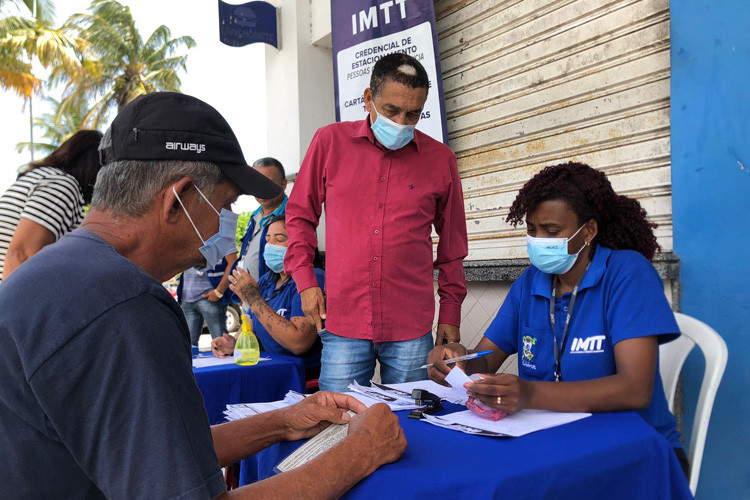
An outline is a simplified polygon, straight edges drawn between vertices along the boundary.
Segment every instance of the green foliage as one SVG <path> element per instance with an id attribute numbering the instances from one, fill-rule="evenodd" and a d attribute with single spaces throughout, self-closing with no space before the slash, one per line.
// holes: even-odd
<path id="1" fill-rule="evenodd" d="M 88 109 L 88 105 L 84 100 L 70 107 L 66 113 L 60 113 L 61 102 L 49 97 L 45 99 L 51 104 L 53 112 L 44 114 L 38 117 L 34 118 L 34 126 L 42 130 L 42 137 L 46 142 L 34 142 L 34 150 L 46 155 L 57 149 L 63 142 L 69 138 L 76 132 L 82 128 L 83 122 Z M 21 142 L 16 145 L 16 149 L 19 153 L 31 147 L 30 142 Z"/>
<path id="2" fill-rule="evenodd" d="M 22 12 L 27 15 L 3 16 L 0 20 L 0 88 L 13 91 L 27 100 L 34 93 L 41 94 L 42 82 L 32 71 L 32 61 L 37 61 L 45 68 L 55 66 L 66 72 L 79 72 L 79 55 L 86 52 L 88 45 L 84 40 L 52 27 L 52 19 L 54 15 L 54 7 L 51 0 L 18 0 L 14 1 L 0 1 L 0 8 L 8 5 L 16 7 L 18 12 Z M 32 8 L 36 10 L 32 17 Z"/>
<path id="3" fill-rule="evenodd" d="M 93 0 L 89 13 L 72 15 L 61 28 L 64 32 L 86 40 L 90 45 L 90 56 L 83 54 L 80 71 L 68 72 L 62 67 L 53 68 L 49 82 L 66 84 L 60 112 L 66 112 L 78 99 L 94 103 L 84 118 L 83 126 L 97 129 L 111 111 L 117 111 L 139 95 L 157 91 L 179 91 L 181 84 L 179 73 L 186 70 L 187 55 L 177 55 L 184 48 L 191 48 L 195 46 L 194 40 L 188 36 L 172 38 L 169 28 L 163 25 L 158 27 L 144 42 L 129 8 L 114 0 Z"/>
<path id="4" fill-rule="evenodd" d="M 235 240 L 238 250 L 240 249 L 241 245 L 241 240 L 247 230 L 252 213 L 250 212 L 244 212 L 239 214 L 237 227 L 236 240 Z"/>

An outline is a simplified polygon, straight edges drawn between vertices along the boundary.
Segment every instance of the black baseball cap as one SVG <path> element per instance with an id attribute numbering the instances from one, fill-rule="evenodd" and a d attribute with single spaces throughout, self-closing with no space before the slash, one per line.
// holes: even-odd
<path id="1" fill-rule="evenodd" d="M 283 189 L 280 185 L 258 172 L 247 164 L 235 135 L 227 122 L 215 108 L 194 97 L 174 92 L 156 92 L 139 96 L 128 104 L 118 113 L 99 147 L 101 165 L 120 160 L 173 160 L 204 161 L 217 164 L 225 175 L 237 185 L 243 193 L 265 199 L 271 199 L 281 194 Z"/>

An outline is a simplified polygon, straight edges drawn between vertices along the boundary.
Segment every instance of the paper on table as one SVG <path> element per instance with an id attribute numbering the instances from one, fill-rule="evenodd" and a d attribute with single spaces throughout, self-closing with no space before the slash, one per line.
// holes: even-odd
<path id="1" fill-rule="evenodd" d="M 227 408 L 224 412 L 227 421 L 231 421 L 240 419 L 289 406 L 287 402 L 282 400 L 281 401 L 258 403 L 244 403 L 227 405 Z"/>
<path id="2" fill-rule="evenodd" d="M 525 409 L 497 421 L 493 421 L 481 418 L 468 410 L 441 416 L 425 415 L 424 421 L 439 426 L 471 434 L 476 434 L 492 436 L 505 436 L 516 437 L 579 420 L 591 416 L 591 413 L 565 413 L 542 410 L 535 410 Z"/>
<path id="3" fill-rule="evenodd" d="M 206 356 L 207 357 L 201 357 L 193 358 L 192 364 L 194 368 L 198 368 L 210 366 L 215 366 L 235 363 L 234 357 L 230 356 L 223 358 L 219 358 L 211 356 L 210 357 Z M 266 357 L 259 358 L 259 362 L 266 361 L 270 360 L 272 358 Z"/>
<path id="4" fill-rule="evenodd" d="M 369 407 L 377 403 L 386 403 L 392 411 L 410 410 L 420 408 L 415 404 L 415 400 L 409 396 L 385 389 L 383 385 L 370 387 L 366 387 L 359 384 L 355 380 L 349 386 L 350 392 L 347 393 L 364 404 Z"/>
<path id="5" fill-rule="evenodd" d="M 224 413 L 228 421 L 235 420 L 277 409 L 286 407 L 301 401 L 307 396 L 290 390 L 286 394 L 284 399 L 280 401 L 268 402 L 250 403 L 228 404 Z"/>

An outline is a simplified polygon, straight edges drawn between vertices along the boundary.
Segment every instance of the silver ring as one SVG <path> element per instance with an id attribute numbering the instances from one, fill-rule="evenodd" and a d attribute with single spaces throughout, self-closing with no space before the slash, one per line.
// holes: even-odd
<path id="1" fill-rule="evenodd" d="M 500 405 L 502 404 L 502 397 L 500 396 L 498 396 L 496 400 L 497 404 Z"/>

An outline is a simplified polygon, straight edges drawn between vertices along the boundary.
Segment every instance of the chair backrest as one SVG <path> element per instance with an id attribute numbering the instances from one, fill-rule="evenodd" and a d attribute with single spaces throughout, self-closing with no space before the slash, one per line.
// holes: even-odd
<path id="1" fill-rule="evenodd" d="M 678 339 L 660 346 L 660 355 L 659 368 L 670 411 L 673 411 L 675 391 L 683 364 L 695 345 L 699 346 L 705 359 L 705 369 L 697 403 L 688 455 L 690 464 L 689 483 L 692 494 L 696 492 L 707 432 L 715 397 L 725 369 L 728 357 L 728 352 L 726 344 L 716 331 L 701 321 L 681 313 L 674 313 L 682 335 Z"/>

